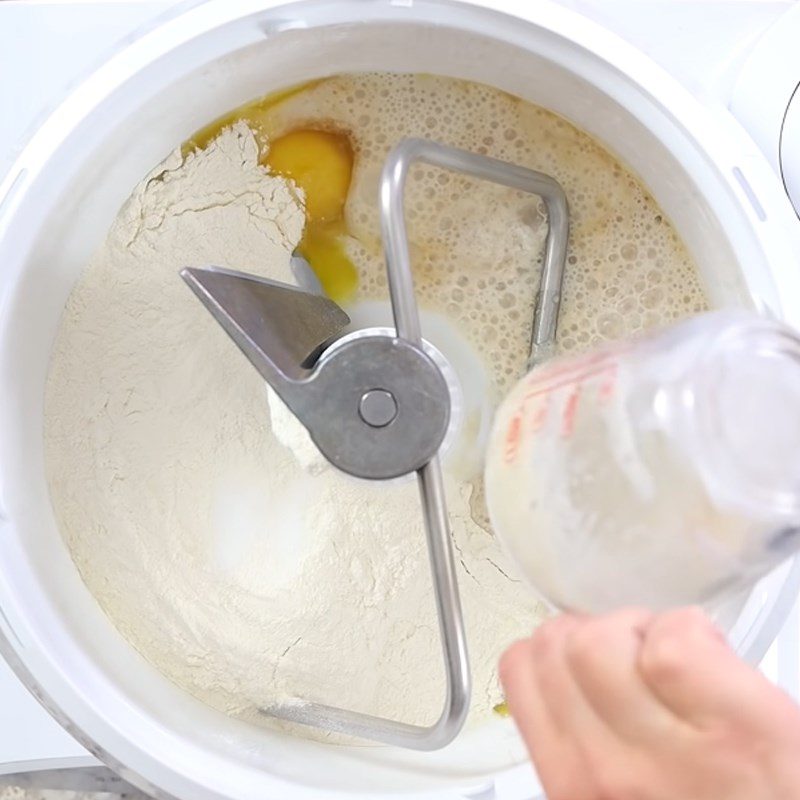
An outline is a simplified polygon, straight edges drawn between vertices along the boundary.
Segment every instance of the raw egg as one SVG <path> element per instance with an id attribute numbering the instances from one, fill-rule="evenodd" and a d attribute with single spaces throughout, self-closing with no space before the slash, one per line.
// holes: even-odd
<path id="1" fill-rule="evenodd" d="M 194 134 L 183 146 L 184 155 L 207 146 L 222 130 L 240 120 L 246 122 L 256 136 L 261 154 L 261 162 L 273 173 L 290 179 L 303 190 L 305 197 L 306 224 L 303 237 L 297 249 L 313 269 L 327 295 L 340 303 L 351 298 L 357 285 L 358 271 L 345 252 L 344 238 L 347 233 L 344 217 L 344 209 L 353 171 L 354 155 L 350 139 L 346 134 L 311 128 L 303 128 L 276 135 L 272 115 L 273 111 L 279 104 L 317 83 L 313 82 L 291 88 L 254 101 L 221 117 Z"/>
<path id="2" fill-rule="evenodd" d="M 503 701 L 493 706 L 493 711 L 498 715 L 502 717 L 510 717 L 510 710 L 506 701 Z"/>
<path id="3" fill-rule="evenodd" d="M 273 173 L 290 179 L 304 191 L 307 222 L 298 250 L 315 272 L 326 294 L 338 302 L 352 295 L 357 283 L 357 270 L 345 253 L 342 238 L 345 231 L 344 210 L 353 170 L 353 151 L 348 137 L 344 134 L 312 129 L 301 129 L 284 134 L 271 142 L 264 162 Z"/>

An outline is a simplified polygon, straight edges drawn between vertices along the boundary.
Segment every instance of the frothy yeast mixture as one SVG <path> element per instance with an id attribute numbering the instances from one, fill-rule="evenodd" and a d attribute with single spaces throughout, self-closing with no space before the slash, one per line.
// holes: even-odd
<path id="1" fill-rule="evenodd" d="M 301 128 L 345 134 L 352 148 L 352 177 L 341 217 L 324 229 L 356 271 L 341 300 L 358 320 L 361 308 L 385 307 L 386 291 L 376 204 L 378 178 L 387 150 L 403 136 L 423 136 L 539 169 L 559 179 L 570 201 L 571 234 L 558 346 L 567 352 L 668 322 L 706 308 L 695 267 L 668 221 L 638 179 L 593 140 L 560 117 L 486 86 L 431 76 L 367 74 L 334 77 L 234 114 L 198 148 L 178 149 L 137 187 L 71 293 L 54 347 L 46 400 L 46 455 L 53 505 L 72 555 L 88 587 L 121 633 L 173 682 L 227 713 L 269 724 L 256 710 L 281 698 L 299 697 L 423 724 L 434 720 L 442 706 L 443 676 L 421 516 L 414 482 L 375 486 L 295 456 L 302 446 L 287 415 L 269 404 L 262 381 L 177 276 L 181 266 L 214 264 L 291 281 L 289 257 L 304 235 L 306 197 L 291 178 L 269 173 L 270 142 Z M 537 199 L 422 165 L 412 170 L 406 203 L 418 300 L 424 311 L 447 321 L 477 359 L 493 403 L 524 369 L 547 217 Z M 450 469 L 446 483 L 474 680 L 471 723 L 485 721 L 502 698 L 496 675 L 497 656 L 511 640 L 528 632 L 546 613 L 515 574 L 486 523 L 479 476 Z"/>
<path id="2" fill-rule="evenodd" d="M 358 155 L 346 210 L 347 227 L 353 235 L 347 249 L 359 267 L 359 297 L 385 299 L 387 290 L 379 234 L 377 196 L 378 178 L 389 148 L 403 137 L 418 135 L 542 171 L 559 180 L 569 199 L 571 235 L 559 332 L 559 351 L 572 351 L 648 329 L 707 308 L 695 266 L 676 233 L 643 184 L 597 142 L 555 114 L 484 85 L 435 77 L 381 74 L 337 77 L 317 84 L 284 100 L 255 121 L 275 136 L 320 119 L 353 135 Z M 405 200 L 420 305 L 445 312 L 482 355 L 502 392 L 511 387 L 524 365 L 546 224 L 542 205 L 533 197 L 421 164 L 412 171 Z"/>

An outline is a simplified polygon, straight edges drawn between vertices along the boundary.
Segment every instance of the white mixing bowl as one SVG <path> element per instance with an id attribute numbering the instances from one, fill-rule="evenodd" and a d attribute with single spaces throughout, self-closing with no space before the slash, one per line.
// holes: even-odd
<path id="1" fill-rule="evenodd" d="M 488 83 L 556 111 L 599 139 L 637 171 L 674 223 L 699 264 L 710 297 L 716 305 L 751 304 L 800 324 L 800 245 L 795 222 L 778 182 L 748 137 L 725 111 L 702 107 L 649 60 L 616 37 L 556 5 L 499 0 L 480 6 L 432 0 L 316 0 L 288 5 L 262 0 L 232 0 L 198 6 L 150 31 L 100 69 L 67 100 L 35 136 L 0 189 L 0 636 L 5 656 L 27 684 L 91 752 L 151 793 L 191 799 L 290 800 L 313 797 L 530 798 L 539 792 L 510 721 L 502 720 L 462 735 L 444 751 L 425 754 L 375 747 L 335 747 L 257 729 L 207 708 L 163 678 L 121 638 L 82 583 L 58 531 L 49 500 L 43 465 L 43 392 L 51 346 L 65 300 L 79 272 L 102 240 L 121 203 L 144 174 L 197 128 L 244 101 L 308 79 L 347 71 L 386 70 L 436 73 Z M 722 610 L 720 618 L 739 652 L 755 662 L 775 635 L 798 587 L 798 569 L 787 563 L 746 597 Z"/>

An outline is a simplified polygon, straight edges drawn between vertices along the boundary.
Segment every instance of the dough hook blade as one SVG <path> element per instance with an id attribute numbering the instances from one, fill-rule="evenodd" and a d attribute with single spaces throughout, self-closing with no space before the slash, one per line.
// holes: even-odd
<path id="1" fill-rule="evenodd" d="M 346 314 L 330 300 L 284 284 L 217 268 L 187 268 L 180 274 L 263 377 L 302 422 L 325 457 L 344 471 L 362 478 L 385 479 L 416 471 L 425 526 L 446 678 L 444 705 L 438 720 L 429 726 L 419 726 L 300 699 L 263 708 L 265 714 L 298 723 L 415 750 L 434 750 L 449 744 L 462 728 L 468 712 L 471 683 L 466 642 L 441 471 L 437 455 L 449 421 L 449 392 L 439 369 L 422 349 L 422 332 L 415 298 L 403 209 L 404 189 L 410 166 L 417 160 L 540 196 L 548 211 L 548 231 L 531 336 L 530 363 L 545 357 L 554 345 L 568 235 L 568 208 L 564 191 L 553 178 L 529 169 L 426 140 L 406 138 L 391 151 L 383 169 L 380 190 L 381 225 L 396 336 L 370 335 L 337 344 L 333 339 L 348 322 Z"/>

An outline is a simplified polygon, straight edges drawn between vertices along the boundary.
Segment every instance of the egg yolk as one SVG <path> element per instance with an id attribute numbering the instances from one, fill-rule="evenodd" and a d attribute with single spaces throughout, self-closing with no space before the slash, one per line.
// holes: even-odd
<path id="1" fill-rule="evenodd" d="M 345 232 L 344 210 L 353 170 L 353 151 L 348 137 L 343 134 L 302 128 L 272 140 L 264 162 L 273 173 L 290 179 L 304 191 L 307 223 L 298 250 L 313 269 L 327 295 L 335 300 L 345 300 L 353 293 L 357 282 L 357 270 L 345 253 L 342 237 Z"/>
<path id="2" fill-rule="evenodd" d="M 510 711 L 507 703 L 504 701 L 493 706 L 493 711 L 497 714 L 502 717 L 506 717 L 510 716 Z"/>
<path id="3" fill-rule="evenodd" d="M 341 218 L 350 183 L 353 163 L 352 149 L 346 136 L 317 130 L 296 130 L 272 141 L 266 159 L 267 164 L 273 172 L 292 179 L 306 194 L 306 212 L 310 221 L 315 223 L 328 222 Z"/>

